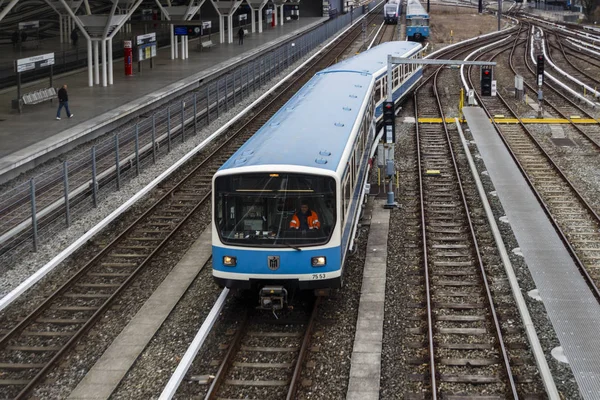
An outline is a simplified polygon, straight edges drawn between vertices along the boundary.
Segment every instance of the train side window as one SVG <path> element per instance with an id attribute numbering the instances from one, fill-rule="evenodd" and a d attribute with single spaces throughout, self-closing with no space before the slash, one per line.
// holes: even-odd
<path id="1" fill-rule="evenodd" d="M 375 101 L 378 102 L 381 98 L 381 81 L 378 81 L 375 88 Z"/>

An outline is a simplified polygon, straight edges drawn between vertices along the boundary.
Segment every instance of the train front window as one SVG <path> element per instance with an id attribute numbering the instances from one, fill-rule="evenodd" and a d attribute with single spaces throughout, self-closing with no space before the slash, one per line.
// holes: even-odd
<path id="1" fill-rule="evenodd" d="M 245 174 L 217 177 L 215 184 L 215 220 L 221 241 L 225 244 L 252 246 L 287 247 L 320 245 L 328 242 L 335 226 L 336 216 L 336 203 L 335 180 L 330 177 L 313 175 L 282 173 L 263 173 L 259 174 Z"/>

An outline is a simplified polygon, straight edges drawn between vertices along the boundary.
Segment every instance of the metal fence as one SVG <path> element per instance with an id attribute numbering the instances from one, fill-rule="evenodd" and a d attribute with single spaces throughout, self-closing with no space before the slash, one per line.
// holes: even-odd
<path id="1" fill-rule="evenodd" d="M 107 196 L 120 188 L 124 180 L 139 175 L 143 168 L 156 162 L 157 158 L 169 153 L 176 143 L 183 142 L 265 84 L 346 26 L 355 18 L 363 13 L 364 7 L 360 8 L 331 20 L 313 30 L 253 59 L 183 95 L 166 106 L 144 115 L 134 124 L 92 147 L 73 156 L 56 166 L 15 187 L 0 194 L 0 252 L 4 255 L 24 242 L 27 248 L 37 249 L 41 234 L 37 227 L 40 222 L 65 228 L 73 222 L 73 206 L 98 205 L 101 196 Z M 56 230 L 47 229 L 46 237 L 53 234 Z"/>

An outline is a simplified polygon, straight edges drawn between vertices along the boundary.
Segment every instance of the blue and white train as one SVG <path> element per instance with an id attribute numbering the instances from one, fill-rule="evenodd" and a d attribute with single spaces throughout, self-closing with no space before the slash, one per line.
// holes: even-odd
<path id="1" fill-rule="evenodd" d="M 419 0 L 407 0 L 406 13 L 406 37 L 412 41 L 422 41 L 429 38 L 429 15 L 424 8 Z"/>
<path id="2" fill-rule="evenodd" d="M 219 285 L 233 288 L 258 290 L 262 309 L 281 309 L 286 303 L 288 290 L 305 289 L 325 290 L 341 287 L 347 251 L 351 248 L 365 194 L 364 189 L 376 139 L 377 110 L 386 94 L 385 75 L 387 55 L 419 59 L 422 48 L 420 44 L 408 42 L 388 42 L 319 72 L 304 86 L 219 169 L 213 178 L 213 208 L 212 229 L 213 251 L 213 277 Z M 420 65 L 405 65 L 394 68 L 393 98 L 398 101 L 416 85 L 422 74 Z M 302 230 L 289 229 L 291 219 L 301 204 L 307 204 L 318 216 L 320 229 Z"/>
<path id="3" fill-rule="evenodd" d="M 384 16 L 384 22 L 387 24 L 398 24 L 398 21 L 401 15 L 401 0 L 389 0 L 384 6 L 383 10 Z"/>

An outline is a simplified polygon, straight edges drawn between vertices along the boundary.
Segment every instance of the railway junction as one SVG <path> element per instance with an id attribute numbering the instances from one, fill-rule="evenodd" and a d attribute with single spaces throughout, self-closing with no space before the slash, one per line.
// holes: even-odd
<path id="1" fill-rule="evenodd" d="M 369 193 L 346 266 L 344 286 L 324 298 L 298 292 L 290 302 L 293 308 L 273 313 L 255 309 L 255 295 L 217 288 L 211 278 L 211 178 L 215 171 L 319 70 L 384 42 L 403 38 L 402 25 L 385 25 L 376 2 L 369 9 L 326 22 L 314 19 L 284 25 L 277 35 L 262 37 L 243 52 L 221 46 L 177 64 L 171 86 L 163 84 L 157 109 L 133 100 L 150 92 L 140 88 L 120 99 L 130 110 L 98 132 L 112 138 L 123 135 L 123 166 L 113 148 L 104 154 L 97 138 L 98 174 L 88 186 L 89 167 L 77 164 L 68 177 L 86 189 L 72 198 L 74 228 L 86 221 L 85 231 L 72 237 L 62 231 L 67 196 L 60 176 L 41 181 L 40 208 L 55 208 L 39 221 L 38 253 L 31 252 L 33 222 L 23 225 L 10 246 L 3 247 L 2 258 L 19 260 L 1 277 L 0 322 L 0 398 L 167 398 L 430 399 L 600 399 L 596 332 L 600 317 L 598 282 L 599 236 L 597 162 L 600 134 L 594 88 L 598 79 L 592 32 L 545 21 L 516 3 L 505 4 L 502 29 L 496 32 L 494 18 L 463 6 L 436 4 L 430 16 L 441 31 L 451 29 L 452 13 L 463 14 L 489 28 L 477 37 L 434 48 L 426 57 L 492 62 L 497 89 L 493 96 L 485 96 L 480 67 L 448 68 L 428 66 L 415 90 L 396 111 L 395 173 L 387 173 L 382 159 L 375 157 L 369 179 Z M 115 187 L 124 192 L 120 203 L 107 207 L 92 225 L 85 219 L 92 202 L 105 205 Z M 25 200 L 3 211 L 5 236 L 31 205 Z M 542 102 L 532 101 L 537 95 L 536 57 L 541 53 L 547 60 Z M 100 124 L 110 111 L 81 108 Z M 191 70 L 191 62 L 212 74 L 179 79 Z M 390 180 L 398 208 L 384 209 Z M 524 98 L 518 98 L 513 76 L 522 76 Z M 38 265 L 19 274 L 15 271 L 31 257 Z M 50 250 L 46 244 L 53 233 L 65 241 Z M 460 92 L 471 105 L 459 106 Z M 432 26 L 432 45 L 440 33 Z M 177 90 L 191 84 L 189 94 Z M 136 79 L 160 72 L 157 68 Z"/>

